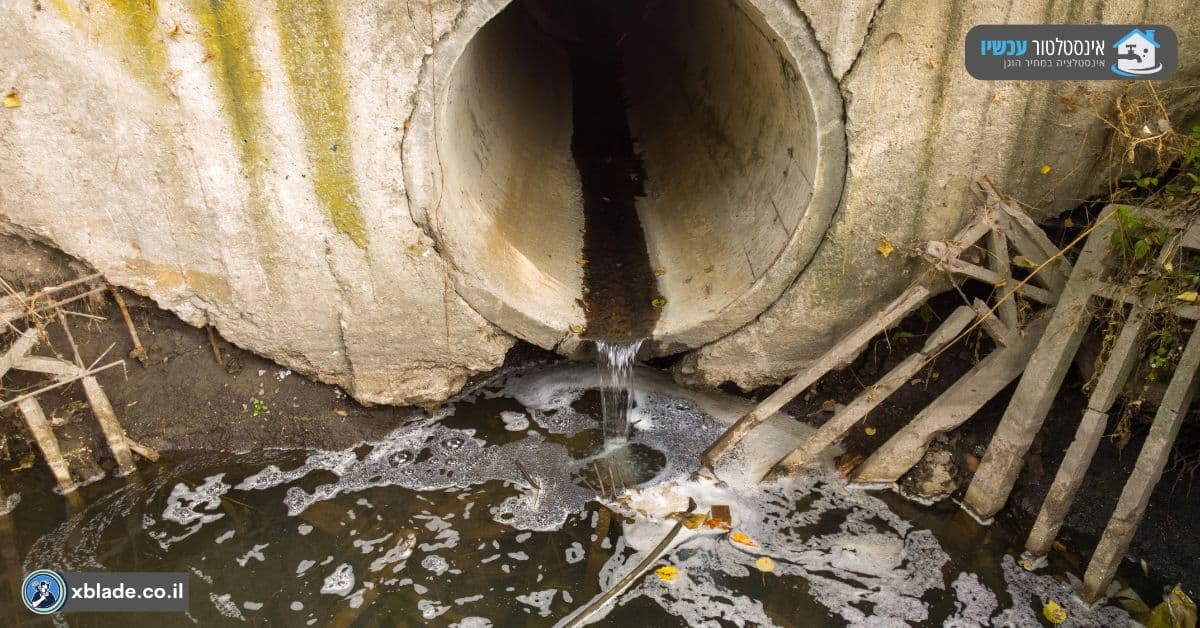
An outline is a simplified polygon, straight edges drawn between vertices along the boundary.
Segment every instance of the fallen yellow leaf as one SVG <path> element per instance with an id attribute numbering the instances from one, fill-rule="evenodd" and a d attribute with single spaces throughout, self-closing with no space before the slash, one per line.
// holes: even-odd
<path id="1" fill-rule="evenodd" d="M 1063 226 L 1068 228 L 1073 227 L 1075 223 L 1074 222 L 1070 217 L 1066 217 L 1063 222 Z"/>
<path id="2" fill-rule="evenodd" d="M 1051 600 L 1044 605 L 1043 614 L 1047 620 L 1056 625 L 1061 624 L 1067 620 L 1068 615 L 1065 609 L 1054 600 Z"/>
<path id="3" fill-rule="evenodd" d="M 872 427 L 865 427 L 864 432 L 869 436 L 874 436 L 877 432 L 876 428 Z"/>
<path id="4" fill-rule="evenodd" d="M 664 565 L 655 570 L 655 573 L 659 579 L 668 582 L 674 581 L 679 576 L 679 570 L 672 566 Z"/>
<path id="5" fill-rule="evenodd" d="M 1043 176 L 1044 175 L 1048 174 L 1051 170 L 1051 166 L 1047 164 L 1045 164 L 1041 166 L 1040 172 Z"/>
<path id="6" fill-rule="evenodd" d="M 707 521 L 709 517 L 707 513 L 694 513 L 684 517 L 683 524 L 687 529 L 697 529 Z"/>
<path id="7" fill-rule="evenodd" d="M 3 106 L 6 108 L 17 108 L 21 106 L 21 100 L 19 94 L 16 89 L 11 89 L 6 94 L 3 100 Z"/>
<path id="8" fill-rule="evenodd" d="M 756 568 L 763 572 L 768 573 L 773 572 L 775 568 L 775 563 L 769 556 L 762 556 L 756 560 L 755 564 Z"/>
<path id="9" fill-rule="evenodd" d="M 1015 265 L 1027 268 L 1036 268 L 1037 264 L 1028 258 L 1022 255 L 1014 256 L 1012 260 Z"/>
<path id="10" fill-rule="evenodd" d="M 577 324 L 569 324 L 569 331 L 574 334 L 582 334 L 584 330 L 584 326 Z"/>
<path id="11" fill-rule="evenodd" d="M 667 303 L 666 299 L 661 297 L 657 297 L 651 301 L 651 305 L 655 308 L 660 308 L 664 307 Z"/>
<path id="12" fill-rule="evenodd" d="M 1181 293 L 1177 295 L 1176 299 L 1183 301 L 1194 303 L 1200 298 L 1200 294 L 1195 291 L 1187 291 Z"/>
<path id="13" fill-rule="evenodd" d="M 757 544 L 749 537 L 743 533 L 735 530 L 730 536 L 731 541 L 751 547 L 757 547 Z"/>
<path id="14" fill-rule="evenodd" d="M 883 240 L 881 244 L 876 249 L 879 254 L 886 258 L 895 250 L 893 245 L 887 240 Z"/>
<path id="15" fill-rule="evenodd" d="M 665 275 L 667 271 L 666 270 L 665 268 L 660 266 L 661 267 L 656 268 L 655 271 L 655 275 L 657 276 L 661 276 Z"/>
<path id="16" fill-rule="evenodd" d="M 587 260 L 581 257 L 575 259 L 575 263 L 578 265 L 583 266 L 587 264 Z"/>

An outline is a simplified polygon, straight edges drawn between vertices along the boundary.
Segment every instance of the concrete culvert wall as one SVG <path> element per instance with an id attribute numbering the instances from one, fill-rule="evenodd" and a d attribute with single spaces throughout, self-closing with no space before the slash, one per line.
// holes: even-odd
<path id="1" fill-rule="evenodd" d="M 669 353 L 707 343 L 745 324 L 776 299 L 812 255 L 840 198 L 845 159 L 840 100 L 826 63 L 796 11 L 772 11 L 772 21 L 750 0 L 670 0 L 658 3 L 604 2 L 616 34 L 628 122 L 646 170 L 645 195 L 635 202 L 652 267 L 658 270 L 658 289 L 666 301 L 652 336 L 657 353 Z M 572 84 L 593 77 L 573 74 L 568 47 L 578 41 L 579 4 L 523 0 L 476 15 L 478 28 L 461 24 L 443 45 L 461 51 L 425 76 L 426 117 L 417 114 L 413 153 L 405 156 L 418 219 L 439 239 L 460 293 L 485 317 L 506 331 L 547 348 L 568 349 L 585 323 L 583 273 L 584 212 L 578 171 L 572 156 Z"/>

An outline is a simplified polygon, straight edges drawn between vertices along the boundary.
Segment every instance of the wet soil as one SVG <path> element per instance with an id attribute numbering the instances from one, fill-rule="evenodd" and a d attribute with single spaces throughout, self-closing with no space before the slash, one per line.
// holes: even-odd
<path id="1" fill-rule="evenodd" d="M 583 254 L 584 288 L 583 301 L 586 317 L 585 339 L 626 342 L 650 336 L 662 305 L 644 234 L 635 207 L 636 199 L 644 195 L 645 171 L 629 127 L 622 90 L 618 39 L 607 2 L 576 2 L 582 42 L 568 46 L 572 73 L 574 130 L 571 150 L 581 178 L 585 218 Z"/>

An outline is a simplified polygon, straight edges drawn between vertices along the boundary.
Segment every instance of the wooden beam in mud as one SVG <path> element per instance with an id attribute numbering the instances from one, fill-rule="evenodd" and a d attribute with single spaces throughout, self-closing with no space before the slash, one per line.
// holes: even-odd
<path id="1" fill-rule="evenodd" d="M 1107 425 L 1108 413 L 1117 399 L 1141 353 L 1143 340 L 1149 323 L 1145 310 L 1136 306 L 1131 311 L 1107 358 L 1088 402 L 1086 410 L 1044 501 L 1026 542 L 1026 550 L 1033 557 L 1044 556 L 1049 552 L 1058 533 L 1072 506 Z"/>
<path id="2" fill-rule="evenodd" d="M 712 469 L 717 461 L 735 447 L 752 430 L 831 370 L 843 367 L 853 361 L 873 338 L 899 322 L 922 305 L 930 296 L 930 290 L 921 284 L 909 288 L 883 310 L 854 330 L 823 355 L 761 402 L 749 413 L 742 417 L 699 457 L 705 467 Z"/>
<path id="3" fill-rule="evenodd" d="M 34 398 L 28 398 L 19 402 L 18 406 L 25 420 L 26 424 L 43 454 L 52 473 L 61 489 L 66 493 L 76 490 L 76 484 L 71 477 L 67 464 L 62 454 L 56 437 L 39 403 Z"/>
<path id="4" fill-rule="evenodd" d="M 1004 506 L 1023 465 L 1025 456 L 1034 438 L 1039 431 L 1092 318 L 1089 306 L 1098 283 L 1103 260 L 1108 251 L 1108 240 L 1117 222 L 1111 219 L 1102 219 L 1088 239 L 1071 280 L 1066 286 L 1022 377 L 964 498 L 964 506 L 981 519 L 989 519 Z"/>
<path id="5" fill-rule="evenodd" d="M 1144 515 L 1151 496 L 1169 459 L 1174 443 L 1196 391 L 1197 371 L 1200 367 L 1200 332 L 1193 330 L 1137 459 L 1134 469 L 1123 490 L 1113 514 L 1109 521 L 1085 572 L 1081 595 L 1089 602 L 1096 600 L 1105 592 L 1128 548 L 1134 534 Z"/>
<path id="6" fill-rule="evenodd" d="M 922 458 L 930 442 L 939 434 L 953 430 L 965 422 L 1020 375 L 1045 329 L 1049 314 L 1044 312 L 1030 321 L 1011 345 L 997 349 L 983 359 L 946 390 L 860 465 L 851 476 L 852 483 L 879 484 L 896 482 Z"/>
<path id="7" fill-rule="evenodd" d="M 136 467 L 128 445 L 125 440 L 124 431 L 108 398 L 94 376 L 86 376 L 81 379 L 86 396 L 122 474 L 126 474 L 133 471 Z"/>
<path id="8" fill-rule="evenodd" d="M 826 422 L 805 442 L 776 463 L 769 476 L 776 476 L 804 467 L 817 459 L 820 453 L 843 437 L 851 428 L 888 397 L 905 384 L 921 369 L 925 367 L 932 356 L 949 344 L 971 323 L 975 315 L 974 310 L 967 306 L 960 306 L 931 334 L 920 351 L 913 353 Z"/>

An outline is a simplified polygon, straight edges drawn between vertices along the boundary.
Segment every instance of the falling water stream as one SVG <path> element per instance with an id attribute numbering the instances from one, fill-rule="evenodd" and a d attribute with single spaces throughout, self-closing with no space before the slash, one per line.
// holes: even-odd
<path id="1" fill-rule="evenodd" d="M 644 341 L 640 339 L 629 343 L 613 343 L 596 340 L 597 360 L 600 371 L 603 433 L 607 443 L 616 444 L 624 442 L 629 434 L 631 413 L 634 407 L 633 381 L 635 360 L 638 352 Z"/>

